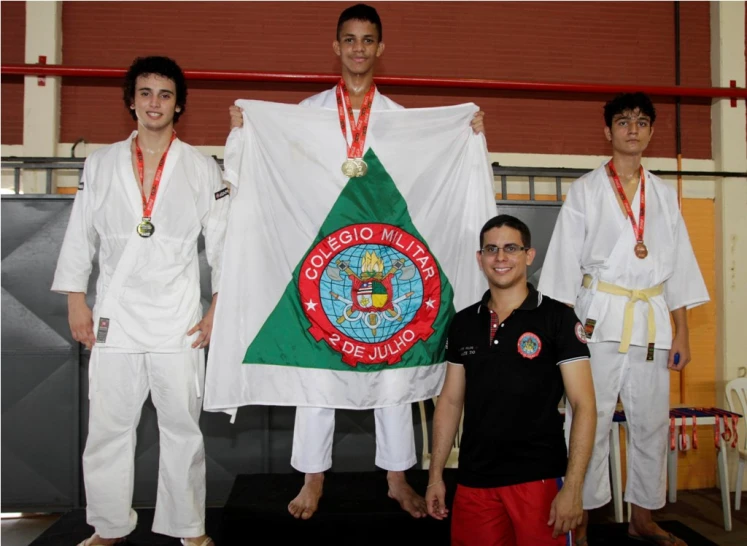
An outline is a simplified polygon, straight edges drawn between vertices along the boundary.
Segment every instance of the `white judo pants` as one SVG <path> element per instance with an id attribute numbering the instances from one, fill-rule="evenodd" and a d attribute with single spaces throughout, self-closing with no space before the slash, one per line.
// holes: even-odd
<path id="1" fill-rule="evenodd" d="M 591 367 L 596 396 L 597 424 L 595 440 L 583 487 L 583 509 L 590 510 L 603 506 L 612 500 L 609 473 L 609 437 L 613 416 L 619 396 L 624 408 L 628 427 L 627 476 L 624 500 L 646 509 L 655 510 L 664 506 L 666 498 L 666 461 L 668 445 L 669 389 L 668 350 L 654 350 L 654 361 L 646 361 L 647 348 L 631 345 L 627 354 L 618 353 L 619 343 L 615 342 L 588 343 L 591 356 Z M 572 417 L 571 405 L 567 405 L 566 438 L 568 442 Z"/>
<path id="2" fill-rule="evenodd" d="M 295 419 L 291 464 L 296 470 L 306 473 L 319 473 L 328 470 L 332 465 L 332 452 L 335 422 L 335 408 L 297 407 Z M 405 471 L 416 463 L 415 445 L 411 403 L 400 405 L 374 409 L 376 448 L 375 464 L 380 468 L 391 471 Z"/>
<path id="3" fill-rule="evenodd" d="M 136 528 L 137 514 L 131 507 L 134 484 L 134 462 L 137 426 L 140 419 L 142 406 L 150 393 L 157 412 L 160 452 L 156 507 L 152 530 L 157 533 L 177 537 L 196 537 L 205 533 L 205 457 L 203 439 L 199 424 L 205 373 L 205 350 L 190 350 L 180 353 L 158 353 L 128 354 L 101 352 L 94 348 L 90 364 L 89 381 L 89 430 L 83 458 L 83 469 L 87 503 L 87 521 L 101 538 L 115 538 L 128 535 Z"/>

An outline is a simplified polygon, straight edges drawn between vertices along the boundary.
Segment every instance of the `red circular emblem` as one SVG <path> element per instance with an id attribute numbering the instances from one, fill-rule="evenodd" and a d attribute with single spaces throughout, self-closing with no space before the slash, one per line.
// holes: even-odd
<path id="1" fill-rule="evenodd" d="M 530 359 L 534 359 L 540 354 L 542 346 L 540 338 L 535 334 L 531 332 L 526 332 L 520 336 L 517 345 L 518 352 L 525 358 Z"/>
<path id="2" fill-rule="evenodd" d="M 587 344 L 586 332 L 583 326 L 580 322 L 577 322 L 575 326 L 575 332 L 576 336 L 581 343 Z"/>
<path id="3" fill-rule="evenodd" d="M 343 363 L 353 366 L 360 364 L 397 364 L 418 340 L 427 340 L 434 332 L 432 327 L 441 306 L 441 286 L 439 269 L 434 257 L 424 243 L 404 230 L 388 224 L 353 224 L 338 230 L 322 239 L 305 257 L 299 273 L 299 296 L 303 311 L 311 324 L 309 331 L 316 341 L 324 340 L 330 347 L 341 354 Z"/>

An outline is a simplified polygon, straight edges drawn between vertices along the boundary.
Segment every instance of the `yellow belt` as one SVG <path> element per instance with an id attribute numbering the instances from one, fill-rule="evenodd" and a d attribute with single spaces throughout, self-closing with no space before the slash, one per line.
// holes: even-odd
<path id="1" fill-rule="evenodd" d="M 632 335 L 635 304 L 638 301 L 644 301 L 648 306 L 648 342 L 649 348 L 653 347 L 656 337 L 656 328 L 653 305 L 651 305 L 650 298 L 663 294 L 663 285 L 640 290 L 632 289 L 627 289 L 614 284 L 599 280 L 596 287 L 598 291 L 614 295 L 627 297 L 629 300 L 626 305 L 624 314 L 623 331 L 619 349 L 619 353 L 627 353 L 629 348 Z M 588 289 L 593 285 L 593 278 L 589 275 L 584 275 L 583 280 L 583 286 Z"/>

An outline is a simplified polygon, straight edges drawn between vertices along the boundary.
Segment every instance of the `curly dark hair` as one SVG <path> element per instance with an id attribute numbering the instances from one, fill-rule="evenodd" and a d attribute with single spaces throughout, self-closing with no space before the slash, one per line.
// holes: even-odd
<path id="1" fill-rule="evenodd" d="M 649 117 L 653 127 L 656 117 L 656 110 L 649 96 L 642 92 L 637 92 L 633 93 L 622 93 L 606 103 L 604 107 L 604 118 L 607 127 L 611 128 L 613 119 L 615 115 L 628 111 L 634 112 L 636 110 Z"/>
<path id="2" fill-rule="evenodd" d="M 135 111 L 131 109 L 135 94 L 136 81 L 139 76 L 154 74 L 170 79 L 174 82 L 176 90 L 176 104 L 180 109 L 174 113 L 174 124 L 184 114 L 186 106 L 187 92 L 186 80 L 180 67 L 175 61 L 167 57 L 157 56 L 137 57 L 126 74 L 123 86 L 123 99 L 126 107 L 133 119 L 138 120 Z"/>

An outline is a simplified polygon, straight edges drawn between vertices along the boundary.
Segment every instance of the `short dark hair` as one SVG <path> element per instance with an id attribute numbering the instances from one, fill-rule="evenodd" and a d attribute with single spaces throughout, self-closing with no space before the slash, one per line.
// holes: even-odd
<path id="1" fill-rule="evenodd" d="M 606 103 L 604 107 L 604 118 L 607 127 L 611 128 L 613 119 L 615 115 L 620 114 L 626 111 L 633 111 L 638 110 L 649 117 L 653 126 L 656 118 L 656 110 L 649 96 L 642 92 L 636 92 L 634 93 L 622 93 Z"/>
<path id="2" fill-rule="evenodd" d="M 139 76 L 154 74 L 170 79 L 174 82 L 176 90 L 176 105 L 181 109 L 173 114 L 175 124 L 185 111 L 187 95 L 187 89 L 185 77 L 181 69 L 175 61 L 167 57 L 157 56 L 137 57 L 130 67 L 125 77 L 123 88 L 123 98 L 127 109 L 130 113 L 134 120 L 138 120 L 135 111 L 131 109 L 134 99 L 136 88 L 136 81 Z"/>
<path id="3" fill-rule="evenodd" d="M 513 216 L 504 214 L 501 214 L 490 219 L 482 228 L 480 232 L 480 248 L 483 247 L 485 233 L 494 228 L 499 228 L 505 226 L 512 228 L 520 232 L 521 235 L 522 245 L 527 248 L 531 248 L 531 234 L 529 228 L 524 222 Z"/>
<path id="4" fill-rule="evenodd" d="M 366 21 L 376 26 L 378 33 L 378 40 L 383 41 L 383 30 L 381 20 L 375 8 L 365 4 L 360 3 L 345 9 L 340 15 L 338 20 L 336 36 L 338 41 L 340 38 L 340 33 L 345 22 L 351 20 Z"/>

